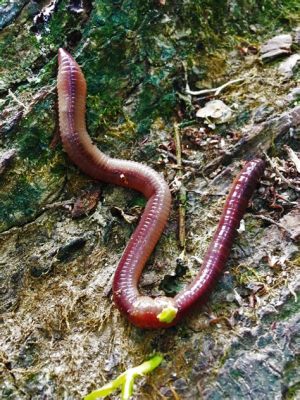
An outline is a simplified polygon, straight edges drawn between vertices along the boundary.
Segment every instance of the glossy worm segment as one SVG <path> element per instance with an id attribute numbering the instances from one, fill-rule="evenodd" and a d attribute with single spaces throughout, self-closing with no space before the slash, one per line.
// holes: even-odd
<path id="1" fill-rule="evenodd" d="M 148 201 L 139 223 L 129 241 L 121 258 L 114 277 L 113 286 L 114 301 L 121 312 L 135 325 L 144 328 L 162 328 L 176 324 L 195 303 L 207 296 L 211 288 L 223 269 L 230 252 L 235 234 L 256 185 L 264 170 L 264 161 L 257 159 L 248 162 L 235 180 L 227 200 L 216 232 L 207 252 L 200 270 L 193 282 L 173 298 L 163 296 L 154 298 L 140 295 L 138 289 L 138 282 L 145 264 L 161 235 L 170 213 L 171 197 L 168 186 L 161 175 L 145 165 L 131 161 L 110 158 L 101 152 L 92 142 L 87 132 L 85 121 L 86 95 L 86 84 L 82 71 L 71 55 L 61 48 L 59 52 L 58 88 L 60 132 L 64 148 L 73 162 L 85 173 L 95 179 L 134 189 L 144 194 Z"/>

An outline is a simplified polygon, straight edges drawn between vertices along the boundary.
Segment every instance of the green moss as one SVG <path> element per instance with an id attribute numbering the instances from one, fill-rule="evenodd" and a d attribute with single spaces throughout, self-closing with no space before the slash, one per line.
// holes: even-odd
<path id="1" fill-rule="evenodd" d="M 41 193 L 43 192 L 43 188 L 39 186 L 35 183 L 30 183 L 25 176 L 21 176 L 15 183 L 12 189 L 8 192 L 1 190 L 0 201 L 2 205 L 0 212 L 0 230 L 1 230 L 10 226 L 14 225 L 17 220 L 26 220 L 31 217 L 35 214 L 37 205 L 41 197 Z"/>
<path id="2" fill-rule="evenodd" d="M 162 10 L 149 5 L 149 2 L 125 1 L 121 8 L 108 2 L 102 2 L 97 5 L 91 17 L 92 24 L 97 27 L 93 30 L 83 32 L 91 38 L 91 44 L 84 56 L 86 69 L 89 73 L 87 77 L 89 90 L 89 96 L 88 103 L 90 111 L 88 116 L 90 131 L 102 130 L 107 122 L 115 124 L 120 123 L 119 118 L 122 113 L 123 103 L 128 93 L 136 90 L 137 85 L 141 84 L 140 90 L 134 110 L 133 120 L 137 126 L 137 132 L 147 133 L 155 118 L 161 116 L 167 119 L 173 114 L 176 104 L 176 97 L 172 82 L 172 76 L 177 72 L 173 60 L 176 54 L 175 40 L 163 34 L 169 30 L 173 22 L 161 24 Z M 95 55 L 90 58 L 91 50 Z"/>
<path id="3" fill-rule="evenodd" d="M 216 48 L 222 40 L 224 46 L 224 32 L 232 31 L 236 34 L 249 30 L 249 23 L 266 22 L 258 19 L 274 17 L 281 18 L 286 9 L 274 7 L 274 2 L 268 1 L 256 2 L 252 1 L 238 2 L 230 10 L 226 1 L 199 0 L 195 2 L 186 2 L 180 6 L 171 2 L 164 8 L 154 7 L 152 3 L 129 0 L 122 3 L 122 8 L 118 2 L 113 3 L 106 1 L 96 4 L 91 16 L 91 29 L 86 26 L 82 35 L 90 38 L 90 44 L 79 59 L 88 73 L 87 77 L 89 90 L 88 106 L 89 104 L 88 120 L 91 133 L 94 135 L 96 131 L 103 132 L 108 126 L 120 124 L 123 111 L 124 99 L 128 97 L 128 93 L 136 90 L 136 85 L 140 85 L 139 91 L 133 111 L 133 119 L 138 133 L 147 134 L 155 118 L 162 117 L 167 121 L 174 115 L 177 103 L 176 92 L 176 82 L 182 74 L 181 60 L 185 59 L 193 65 L 203 65 L 203 57 L 198 53 L 205 47 L 207 51 Z M 248 119 L 248 113 L 240 117 L 243 124 Z M 167 14 L 179 16 L 171 19 L 163 18 Z M 228 44 L 233 40 L 228 34 Z M 208 70 L 203 74 L 209 74 Z"/>
<path id="4" fill-rule="evenodd" d="M 134 207 L 138 206 L 141 207 L 145 207 L 147 202 L 148 201 L 144 198 L 146 197 L 138 196 L 138 195 L 134 197 L 129 203 L 129 207 Z"/>
<path id="5" fill-rule="evenodd" d="M 296 301 L 294 297 L 291 294 L 291 297 L 283 306 L 279 313 L 275 316 L 276 320 L 286 320 L 290 318 L 290 317 L 299 313 L 300 309 L 300 304 L 299 300 Z"/>
<path id="6" fill-rule="evenodd" d="M 170 92 L 167 94 L 163 87 L 157 88 L 151 85 L 146 85 L 140 97 L 140 101 L 135 114 L 135 118 L 137 122 L 137 128 L 138 132 L 143 134 L 148 132 L 152 124 L 156 118 L 161 117 L 165 118 L 166 120 L 170 118 L 174 112 L 176 104 L 176 97 L 175 93 L 173 89 L 169 88 Z"/>
<path id="7" fill-rule="evenodd" d="M 62 182 L 62 178 L 65 174 L 65 167 L 63 168 L 61 160 L 61 151 L 58 146 L 54 151 L 50 146 L 55 130 L 56 116 L 53 111 L 54 105 L 54 100 L 52 96 L 47 96 L 44 100 L 37 103 L 30 112 L 22 119 L 17 132 L 11 132 L 6 141 L 9 146 L 17 149 L 17 156 L 14 162 L 14 168 L 7 171 L 0 179 L 0 199 L 2 206 L 0 212 L 0 230 L 4 230 L 28 222 L 40 212 L 41 206 L 49 197 L 58 192 Z"/>
<path id="8" fill-rule="evenodd" d="M 60 168 L 59 153 L 58 149 L 54 151 L 50 149 L 50 145 L 54 131 L 55 123 L 55 119 L 53 113 L 53 99 L 49 97 L 42 102 L 38 103 L 27 117 L 22 120 L 18 133 L 8 138 L 11 146 L 17 149 L 18 158 L 14 164 L 14 169 L 7 172 L 2 178 L 0 184 L 0 197 L 2 206 L 0 212 L 1 230 L 4 230 L 12 226 L 22 224 L 33 218 L 38 212 L 42 203 L 48 196 L 55 186 L 55 181 L 59 186 L 61 183 L 61 178 L 65 172 Z"/>
<path id="9" fill-rule="evenodd" d="M 53 98 L 48 98 L 45 100 L 37 104 L 27 118 L 22 121 L 16 141 L 15 145 L 19 148 L 18 154 L 22 159 L 26 160 L 26 163 L 35 164 L 44 164 L 53 156 L 53 152 L 50 148 L 51 139 L 52 139 L 55 127 L 55 116 L 53 113 Z"/>

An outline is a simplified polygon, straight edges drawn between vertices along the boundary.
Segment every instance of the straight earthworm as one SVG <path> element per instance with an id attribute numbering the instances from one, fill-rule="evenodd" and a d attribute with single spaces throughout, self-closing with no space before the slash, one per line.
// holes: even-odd
<path id="1" fill-rule="evenodd" d="M 87 132 L 85 120 L 86 96 L 86 84 L 84 76 L 79 66 L 70 54 L 63 49 L 59 49 L 58 61 L 59 65 L 57 83 L 59 106 L 59 120 L 62 143 L 71 160 L 85 173 L 95 179 L 133 189 L 142 193 L 148 200 L 144 211 L 139 222 L 124 251 L 116 271 L 113 282 L 113 294 L 115 303 L 120 311 L 136 326 L 144 328 L 162 328 L 174 325 L 196 304 L 208 295 L 223 269 L 228 258 L 237 229 L 256 185 L 263 173 L 265 165 L 264 161 L 260 159 L 255 159 L 247 163 L 235 180 L 226 201 L 220 221 L 211 243 L 207 251 L 199 272 L 194 281 L 173 298 L 162 296 L 154 298 L 140 295 L 138 288 L 138 282 L 146 262 L 160 237 L 168 219 L 171 203 L 171 195 L 167 184 L 162 176 L 149 167 L 137 162 L 111 158 L 102 153 L 93 143 Z"/>

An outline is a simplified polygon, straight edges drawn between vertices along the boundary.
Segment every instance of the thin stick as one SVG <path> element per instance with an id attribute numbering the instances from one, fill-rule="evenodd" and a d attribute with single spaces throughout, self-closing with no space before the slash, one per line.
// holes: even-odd
<path id="1" fill-rule="evenodd" d="M 187 80 L 186 83 L 186 93 L 189 95 L 195 96 L 207 94 L 213 94 L 217 97 L 220 93 L 222 91 L 227 87 L 236 83 L 237 83 L 241 82 L 245 80 L 245 78 L 240 78 L 238 79 L 237 79 L 229 81 L 222 85 L 216 88 L 206 89 L 201 90 L 197 91 L 191 91 Z"/>
<path id="2" fill-rule="evenodd" d="M 179 125 L 176 122 L 174 125 L 174 137 L 176 149 L 176 156 L 178 171 L 178 176 L 181 183 L 179 190 L 179 241 L 181 248 L 185 248 L 186 233 L 185 229 L 186 207 L 186 189 L 183 183 L 182 161 L 181 150 L 181 141 Z"/>
<path id="3" fill-rule="evenodd" d="M 24 109 L 27 111 L 28 111 L 28 105 L 26 105 L 20 101 L 14 93 L 9 89 L 8 92 L 9 94 L 8 95 L 18 104 Z"/>
<path id="4" fill-rule="evenodd" d="M 182 159 L 181 161 L 183 165 L 186 165 L 195 167 L 199 167 L 202 165 L 201 162 L 197 161 L 191 160 Z M 177 163 L 177 158 L 170 152 L 166 150 L 162 149 L 158 149 L 158 152 L 165 155 L 166 156 Z"/>
<path id="5" fill-rule="evenodd" d="M 60 208 L 60 207 L 64 208 L 68 209 L 67 208 L 75 203 L 75 200 L 68 200 L 64 201 L 60 201 L 49 204 L 46 204 L 42 209 L 43 211 L 53 209 Z"/>

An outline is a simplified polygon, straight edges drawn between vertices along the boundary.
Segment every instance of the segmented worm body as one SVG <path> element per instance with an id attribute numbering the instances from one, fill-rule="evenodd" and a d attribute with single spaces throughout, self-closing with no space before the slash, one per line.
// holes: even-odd
<path id="1" fill-rule="evenodd" d="M 148 201 L 139 223 L 129 241 L 121 258 L 114 277 L 113 286 L 114 301 L 121 312 L 135 325 L 145 328 L 159 328 L 166 327 L 176 324 L 187 312 L 197 302 L 207 296 L 212 286 L 223 269 L 230 252 L 234 237 L 249 200 L 264 169 L 264 161 L 257 159 L 248 162 L 235 180 L 227 200 L 216 232 L 207 252 L 200 270 L 193 282 L 173 298 L 161 296 L 154 298 L 140 295 L 138 289 L 138 282 L 145 264 L 161 235 L 170 213 L 171 197 L 168 186 L 161 175 L 145 165 L 135 162 L 111 158 L 102 153 L 92 142 L 87 132 L 85 121 L 86 93 L 86 84 L 82 71 L 71 55 L 61 48 L 59 54 L 58 88 L 60 132 L 64 148 L 73 162 L 85 173 L 95 179 L 134 189 L 144 194 Z"/>

